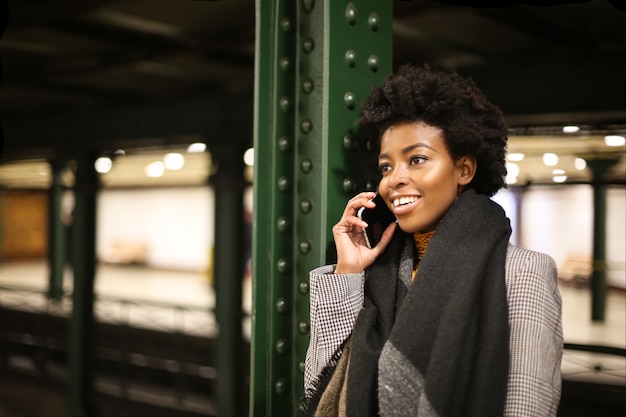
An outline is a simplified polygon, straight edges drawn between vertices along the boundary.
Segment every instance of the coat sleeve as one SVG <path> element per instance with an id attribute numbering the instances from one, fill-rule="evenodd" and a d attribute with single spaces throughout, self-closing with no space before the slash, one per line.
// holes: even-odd
<path id="1" fill-rule="evenodd" d="M 338 358 L 333 356 L 339 347 L 349 335 L 352 330 L 357 315 L 363 304 L 363 293 L 364 273 L 354 274 L 333 274 L 334 266 L 324 266 L 311 271 L 309 277 L 310 299 L 310 339 L 305 361 L 305 395 L 308 399 L 314 394 L 321 371 L 329 365 L 334 365 Z"/>
<path id="2" fill-rule="evenodd" d="M 563 345 L 561 298 L 558 287 L 556 266 L 553 259 L 547 255 L 510 246 L 507 258 L 507 294 L 509 309 L 510 335 L 510 368 L 505 415 L 510 417 L 535 416 L 556 416 L 561 394 L 561 364 Z"/>

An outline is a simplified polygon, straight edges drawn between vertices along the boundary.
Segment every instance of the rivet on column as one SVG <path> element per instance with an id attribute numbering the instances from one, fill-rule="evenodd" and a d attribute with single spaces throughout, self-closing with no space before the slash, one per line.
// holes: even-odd
<path id="1" fill-rule="evenodd" d="M 287 232 L 291 230 L 291 220 L 284 216 L 282 216 L 278 218 L 277 223 L 277 227 L 280 232 Z"/>
<path id="2" fill-rule="evenodd" d="M 355 67 L 356 63 L 356 52 L 353 50 L 347 50 L 345 54 L 345 61 L 348 65 L 350 67 Z"/>
<path id="3" fill-rule="evenodd" d="M 304 39 L 302 44 L 302 48 L 305 53 L 311 53 L 313 50 L 315 46 L 315 42 L 314 41 L 311 37 L 308 37 Z"/>
<path id="4" fill-rule="evenodd" d="M 305 158 L 300 162 L 302 172 L 307 174 L 311 172 L 313 167 L 313 164 L 310 158 Z"/>
<path id="5" fill-rule="evenodd" d="M 282 273 L 286 273 L 290 271 L 291 267 L 289 260 L 285 258 L 282 258 L 277 261 L 277 266 L 278 272 Z"/>
<path id="6" fill-rule="evenodd" d="M 278 146 L 281 151 L 284 152 L 291 150 L 291 141 L 287 136 L 283 136 L 279 138 L 278 142 Z"/>
<path id="7" fill-rule="evenodd" d="M 371 55 L 368 59 L 368 66 L 372 72 L 376 72 L 379 70 L 380 66 L 379 58 L 375 55 Z"/>
<path id="8" fill-rule="evenodd" d="M 377 13 L 371 13 L 368 19 L 368 23 L 371 30 L 375 32 L 379 31 L 380 19 Z"/>
<path id="9" fill-rule="evenodd" d="M 356 186 L 352 178 L 351 178 L 348 177 L 343 180 L 343 188 L 346 193 L 349 194 L 354 192 L 356 188 Z"/>
<path id="10" fill-rule="evenodd" d="M 276 352 L 282 355 L 286 354 L 289 350 L 289 346 L 286 340 L 281 338 L 276 343 Z"/>
<path id="11" fill-rule="evenodd" d="M 313 205 L 313 203 L 307 198 L 305 198 L 301 200 L 300 204 L 300 208 L 301 212 L 306 214 L 311 212 Z"/>
<path id="12" fill-rule="evenodd" d="M 353 26 L 356 24 L 357 18 L 357 11 L 356 7 L 353 3 L 349 3 L 346 8 L 345 14 L 346 20 L 348 24 Z"/>
<path id="13" fill-rule="evenodd" d="M 299 250 L 301 254 L 308 254 L 311 250 L 312 246 L 310 241 L 307 239 L 303 239 L 299 244 Z"/>
<path id="14" fill-rule="evenodd" d="M 289 312 L 289 305 L 288 301 L 284 298 L 280 297 L 276 302 L 276 309 L 279 313 L 283 314 Z"/>
<path id="15" fill-rule="evenodd" d="M 275 389 L 276 393 L 281 394 L 281 395 L 286 393 L 288 385 L 286 380 L 284 378 L 280 378 L 275 384 Z"/>
<path id="16" fill-rule="evenodd" d="M 312 130 L 313 126 L 312 120 L 308 118 L 304 118 L 301 122 L 301 131 L 304 133 L 308 133 Z"/>
<path id="17" fill-rule="evenodd" d="M 347 92 L 344 96 L 344 102 L 346 106 L 349 110 L 353 110 L 356 106 L 356 98 L 355 94 L 351 92 Z"/>
<path id="18" fill-rule="evenodd" d="M 302 85 L 302 91 L 307 94 L 309 94 L 313 91 L 314 87 L 314 82 L 311 78 L 307 77 L 303 80 Z"/>
<path id="19" fill-rule="evenodd" d="M 291 109 L 291 102 L 290 98 L 286 97 L 282 97 L 280 100 L 280 107 L 282 112 L 285 113 L 289 112 Z"/>
<path id="20" fill-rule="evenodd" d="M 286 192 L 290 191 L 292 187 L 292 183 L 290 178 L 283 176 L 281 176 L 278 180 L 277 184 L 280 191 L 285 192 Z"/>
<path id="21" fill-rule="evenodd" d="M 309 290 L 309 283 L 305 281 L 301 281 L 299 284 L 299 292 L 303 295 L 304 295 L 308 294 Z"/>

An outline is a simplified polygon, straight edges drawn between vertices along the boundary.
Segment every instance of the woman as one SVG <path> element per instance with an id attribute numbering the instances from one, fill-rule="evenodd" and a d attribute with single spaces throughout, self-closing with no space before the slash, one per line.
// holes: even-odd
<path id="1" fill-rule="evenodd" d="M 361 107 L 361 125 L 379 140 L 378 166 L 382 176 L 377 191 L 398 220 L 387 227 L 377 245 L 368 248 L 363 232 L 369 225 L 356 215 L 361 207 L 372 208 L 374 193 L 364 192 L 351 199 L 333 231 L 337 252 L 337 264 L 316 269 L 310 273 L 311 306 L 311 338 L 306 360 L 305 386 L 308 414 L 320 416 L 556 416 L 561 390 L 560 366 L 562 351 L 561 305 L 554 262 L 549 256 L 512 246 L 508 241 L 512 230 L 502 208 L 488 198 L 504 187 L 507 129 L 499 109 L 490 103 L 472 81 L 455 74 L 406 65 L 374 89 Z"/>

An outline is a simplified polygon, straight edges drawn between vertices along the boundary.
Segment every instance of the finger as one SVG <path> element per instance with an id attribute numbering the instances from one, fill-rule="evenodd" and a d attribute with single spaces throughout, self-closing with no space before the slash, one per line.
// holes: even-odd
<path id="1" fill-rule="evenodd" d="M 346 208 L 343 215 L 350 215 L 350 214 L 354 215 L 361 207 L 365 206 L 370 208 L 375 206 L 375 203 L 370 201 L 376 196 L 375 192 L 362 192 L 357 195 L 348 201 Z"/>
<path id="2" fill-rule="evenodd" d="M 342 233 L 347 233 L 351 234 L 356 232 L 357 233 L 361 233 L 368 225 L 367 223 L 355 215 L 351 215 L 345 214 L 340 220 L 333 228 L 333 232 Z"/>

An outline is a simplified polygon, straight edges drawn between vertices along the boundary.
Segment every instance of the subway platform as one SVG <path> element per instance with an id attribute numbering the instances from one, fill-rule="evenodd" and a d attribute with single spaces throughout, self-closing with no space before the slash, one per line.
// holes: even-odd
<path id="1" fill-rule="evenodd" d="M 176 331 L 207 337 L 216 336 L 216 324 L 212 311 L 215 305 L 215 298 L 210 278 L 202 272 L 156 270 L 135 265 L 131 266 L 100 264 L 96 273 L 95 289 L 97 300 L 94 307 L 96 319 L 105 322 L 117 323 L 121 321 L 133 326 L 165 331 Z M 560 287 L 563 303 L 563 323 L 565 343 L 574 346 L 582 345 L 626 349 L 626 291 L 619 289 L 608 290 L 606 316 L 603 322 L 592 322 L 590 292 L 587 286 L 562 283 Z M 626 392 L 626 356 L 565 348 L 562 366 L 564 388 L 578 396 L 602 396 L 595 391 L 589 391 L 591 387 L 614 387 L 618 393 Z M 47 286 L 47 265 L 42 261 L 32 262 L 6 262 L 0 265 L 0 306 L 7 308 L 36 310 L 50 307 L 43 294 Z M 0 417 L 41 417 L 65 415 L 65 393 L 63 389 L 12 380 L 8 381 L 3 378 L 0 382 Z M 249 314 L 251 305 L 251 287 L 249 279 L 244 279 L 242 309 Z M 559 415 L 575 417 L 585 415 L 584 407 L 573 405 L 572 409 Z M 69 314 L 70 306 L 65 302 L 54 307 L 60 315 Z M 67 294 L 71 293 L 71 271 L 67 271 L 64 288 Z M 250 338 L 250 323 L 248 318 L 241 326 L 246 338 Z M 210 416 L 212 405 L 199 403 L 198 407 L 204 407 Z M 593 416 L 612 415 L 597 413 Z"/>

